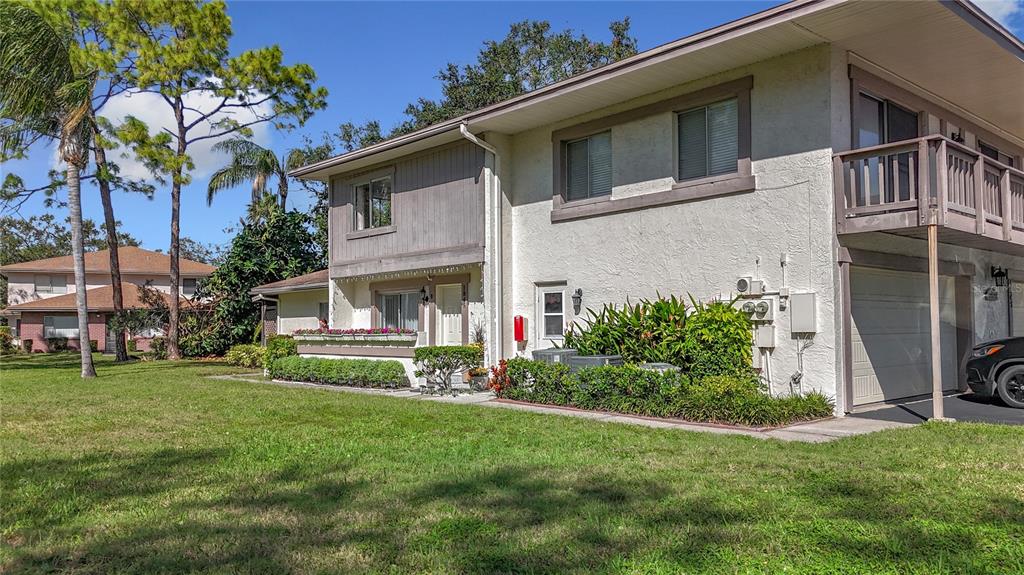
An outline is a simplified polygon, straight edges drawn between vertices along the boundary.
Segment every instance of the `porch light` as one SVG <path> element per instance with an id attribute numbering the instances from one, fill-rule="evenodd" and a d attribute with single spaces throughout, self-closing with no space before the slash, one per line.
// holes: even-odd
<path id="1" fill-rule="evenodd" d="M 1008 285 L 1008 280 L 1007 282 L 1008 274 L 1005 268 L 995 266 L 991 266 L 990 274 L 995 283 L 996 287 L 1004 287 Z"/>
<path id="2" fill-rule="evenodd" d="M 423 303 L 427 303 L 429 302 L 429 298 L 428 293 L 426 287 L 422 287 L 420 291 L 421 295 L 421 299 Z"/>
<path id="3" fill-rule="evenodd" d="M 571 297 L 575 314 L 577 315 L 580 314 L 583 293 L 582 288 L 577 288 Z"/>

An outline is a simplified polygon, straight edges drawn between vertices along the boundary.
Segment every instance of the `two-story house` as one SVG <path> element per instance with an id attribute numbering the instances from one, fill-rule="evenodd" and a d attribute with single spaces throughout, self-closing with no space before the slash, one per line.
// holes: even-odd
<path id="1" fill-rule="evenodd" d="M 837 414 L 865 405 L 964 387 L 962 361 L 975 342 L 1024 331 L 1024 192 L 1024 44 L 967 0 L 907 2 L 796 0 L 434 126 L 295 170 L 292 175 L 330 183 L 329 317 L 334 328 L 385 326 L 414 328 L 430 343 L 463 343 L 477 324 L 485 334 L 488 361 L 558 344 L 566 327 L 589 308 L 658 294 L 741 299 L 757 324 L 755 361 L 776 394 L 817 389 L 837 399 Z M 526 333 L 517 341 L 513 324 L 525 317 Z"/>
<path id="2" fill-rule="evenodd" d="M 73 347 L 77 347 L 79 339 L 73 261 L 70 255 L 0 266 L 0 271 L 8 280 L 8 307 L 3 310 L 17 338 L 32 341 L 33 351 L 47 351 L 47 338 L 67 338 Z M 119 248 L 118 252 L 122 283 L 122 294 L 125 309 L 147 307 L 140 295 L 139 287 L 149 287 L 170 297 L 169 255 L 132 246 Z M 108 249 L 85 253 L 86 289 L 89 317 L 89 339 L 97 341 L 98 351 L 113 350 L 113 334 L 106 328 L 114 310 Z M 189 298 L 195 294 L 198 281 L 210 275 L 216 268 L 210 265 L 182 258 L 179 262 L 181 281 L 178 297 Z M 152 333 L 138 340 L 140 349 L 145 349 Z"/>

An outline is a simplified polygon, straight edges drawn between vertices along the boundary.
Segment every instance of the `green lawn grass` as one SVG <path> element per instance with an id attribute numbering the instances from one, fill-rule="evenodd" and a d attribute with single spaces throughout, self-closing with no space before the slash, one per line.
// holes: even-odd
<path id="1" fill-rule="evenodd" d="M 1024 573 L 1024 429 L 973 424 L 933 424 L 816 445 L 654 429 L 488 408 L 204 378 L 232 369 L 208 363 L 148 362 L 117 366 L 100 359 L 97 380 L 80 381 L 75 356 L 0 358 L 2 474 L 0 572 L 140 573 L 161 572 L 419 572 L 452 573 L 528 572 L 731 573 Z"/>

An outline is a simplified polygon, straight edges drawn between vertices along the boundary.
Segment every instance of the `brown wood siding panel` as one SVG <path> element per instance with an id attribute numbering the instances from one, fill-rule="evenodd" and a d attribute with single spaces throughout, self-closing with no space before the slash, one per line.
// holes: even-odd
<path id="1" fill-rule="evenodd" d="M 376 172 L 383 168 L 393 167 L 393 222 L 396 232 L 368 237 L 350 238 L 345 236 L 354 231 L 352 217 L 354 194 L 351 183 L 359 179 L 359 174 L 343 175 L 332 180 L 337 201 L 331 208 L 332 242 L 331 266 L 382 258 L 393 259 L 402 255 L 484 244 L 484 190 L 482 176 L 484 153 L 480 148 L 467 142 L 446 146 L 398 160 L 388 166 L 380 166 L 362 173 Z"/>

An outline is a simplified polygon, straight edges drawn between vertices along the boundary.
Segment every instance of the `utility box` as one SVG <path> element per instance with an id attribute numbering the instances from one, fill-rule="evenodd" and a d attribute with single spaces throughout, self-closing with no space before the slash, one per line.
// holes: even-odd
<path id="1" fill-rule="evenodd" d="M 755 335 L 754 339 L 755 347 L 762 349 L 770 349 L 776 347 L 775 338 L 775 329 L 774 325 L 764 324 L 755 327 Z"/>
<path id="2" fill-rule="evenodd" d="M 790 298 L 790 318 L 791 322 L 790 329 L 791 333 L 817 333 L 816 300 L 816 292 L 793 293 Z"/>

